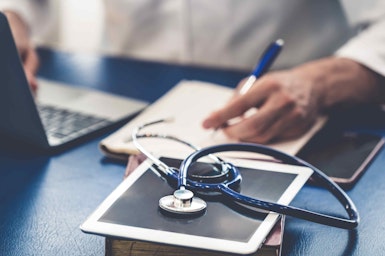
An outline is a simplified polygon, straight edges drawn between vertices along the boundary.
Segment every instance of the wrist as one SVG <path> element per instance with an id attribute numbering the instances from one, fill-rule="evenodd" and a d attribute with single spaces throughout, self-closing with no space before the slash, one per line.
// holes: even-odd
<path id="1" fill-rule="evenodd" d="M 366 67 L 355 61 L 345 58 L 333 57 L 329 57 L 302 65 L 297 69 L 303 69 L 302 72 L 305 72 L 306 76 L 310 76 L 310 80 L 316 95 L 318 95 L 317 102 L 321 111 L 328 111 L 337 107 L 348 107 L 360 104 L 378 104 L 385 101 L 385 89 L 384 78 Z"/>

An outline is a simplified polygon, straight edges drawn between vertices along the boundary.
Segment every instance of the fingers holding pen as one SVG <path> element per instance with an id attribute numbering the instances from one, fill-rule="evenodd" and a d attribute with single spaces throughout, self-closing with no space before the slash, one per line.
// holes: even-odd
<path id="1" fill-rule="evenodd" d="M 277 121 L 282 114 L 282 111 L 275 111 L 279 107 L 276 103 L 277 99 L 272 91 L 273 85 L 262 78 L 255 83 L 255 85 L 244 95 L 237 94 L 222 108 L 212 113 L 203 123 L 203 127 L 209 129 L 214 129 L 221 128 L 225 134 L 231 138 L 237 139 L 242 141 L 246 141 L 262 143 L 269 141 L 273 136 L 268 132 L 270 127 Z"/>
<path id="2" fill-rule="evenodd" d="M 256 87 L 258 86 L 253 86 L 249 93 L 242 95 L 236 92 L 231 99 L 227 102 L 225 106 L 218 110 L 211 113 L 203 122 L 203 127 L 207 129 L 217 129 L 228 125 L 230 120 L 237 117 L 240 118 L 250 109 L 254 108 L 260 105 L 260 103 L 264 101 L 264 93 L 263 95 L 264 90 L 261 90 L 261 92 L 257 92 L 260 90 Z M 253 93 L 253 91 L 257 91 Z"/>
<path id="3" fill-rule="evenodd" d="M 252 114 L 233 124 L 223 128 L 224 133 L 228 135 L 230 138 L 234 138 L 241 141 L 260 143 L 266 143 L 271 142 L 277 139 L 289 139 L 298 136 L 308 129 L 314 121 L 312 120 L 304 118 L 306 114 L 301 109 L 297 108 L 293 101 L 281 94 L 276 93 L 271 95 L 258 110 Z"/>
<path id="4" fill-rule="evenodd" d="M 317 114 L 317 108 L 314 108 L 312 102 L 316 101 L 312 95 L 311 90 L 306 89 L 308 86 L 302 83 L 302 76 L 298 77 L 289 71 L 272 72 L 257 80 L 249 91 L 243 95 L 236 95 L 222 108 L 212 113 L 203 123 L 204 128 L 221 128 L 225 134 L 234 139 L 251 142 L 262 143 L 266 143 L 278 139 L 286 139 L 298 136 L 307 130 L 315 121 Z"/>
<path id="5" fill-rule="evenodd" d="M 264 102 L 268 97 L 271 92 L 270 89 L 274 89 L 274 86 L 270 86 L 268 82 L 263 82 L 266 80 L 263 76 L 274 62 L 281 50 L 284 43 L 282 39 L 278 39 L 270 44 L 263 53 L 257 65 L 249 77 L 243 81 L 236 91 L 233 98 L 221 109 L 212 113 L 210 116 L 203 121 L 203 127 L 207 129 L 211 128 L 216 129 L 227 126 L 224 131 L 230 136 L 234 135 L 237 138 L 244 137 L 244 132 L 247 134 L 251 132 L 247 129 L 249 118 L 244 116 L 249 109 L 254 110 L 264 104 Z M 235 125 L 229 123 L 234 117 L 238 118 Z M 254 131 L 258 131 L 259 129 L 254 128 Z"/>

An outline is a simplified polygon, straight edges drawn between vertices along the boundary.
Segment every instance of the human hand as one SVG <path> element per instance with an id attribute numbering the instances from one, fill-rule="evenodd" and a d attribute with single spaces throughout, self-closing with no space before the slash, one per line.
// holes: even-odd
<path id="1" fill-rule="evenodd" d="M 21 19 L 19 15 L 13 12 L 9 11 L 4 11 L 5 15 L 6 15 L 11 28 L 15 43 L 19 53 L 21 59 L 23 63 L 23 66 L 27 80 L 33 93 L 35 93 L 38 86 L 36 78 L 36 74 L 39 66 L 39 61 L 38 56 L 34 47 L 30 40 L 28 27 L 25 22 Z"/>
<path id="2" fill-rule="evenodd" d="M 236 94 L 224 107 L 210 114 L 203 122 L 203 127 L 207 129 L 220 127 L 229 137 L 243 141 L 262 143 L 292 138 L 299 136 L 308 130 L 313 124 L 320 113 L 338 105 L 355 104 L 373 101 L 381 102 L 377 95 L 384 95 L 383 89 L 379 84 L 378 75 L 352 60 L 332 57 L 308 63 L 293 69 L 269 73 L 257 80 L 248 92 L 243 95 Z M 253 108 L 257 109 L 250 115 L 244 115 L 248 110 Z M 234 123 L 229 121 L 237 116 L 241 120 Z M 238 92 L 244 81 L 236 88 Z"/>

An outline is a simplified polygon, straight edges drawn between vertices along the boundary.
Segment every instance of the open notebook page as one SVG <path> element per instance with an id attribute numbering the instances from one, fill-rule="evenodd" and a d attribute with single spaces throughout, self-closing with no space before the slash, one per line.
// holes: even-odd
<path id="1" fill-rule="evenodd" d="M 138 154 L 137 150 L 131 141 L 131 135 L 134 128 L 139 125 L 160 119 L 169 118 L 173 118 L 172 122 L 157 124 L 144 129 L 143 132 L 173 135 L 200 147 L 232 142 L 236 142 L 227 138 L 223 132 L 203 129 L 201 124 L 203 120 L 208 114 L 224 105 L 232 95 L 233 91 L 231 88 L 205 82 L 184 80 L 179 83 L 172 89 L 131 121 L 117 131 L 100 142 L 100 147 L 105 154 L 114 157 L 123 157 L 130 154 Z M 186 147 L 165 140 L 157 139 L 142 139 L 141 142 L 149 150 L 158 155 L 164 156 L 179 157 L 187 156 L 192 151 Z M 324 124 L 326 118 L 320 118 L 313 127 L 309 131 L 299 138 L 268 145 L 274 148 L 293 155 L 297 153 L 306 143 Z"/>

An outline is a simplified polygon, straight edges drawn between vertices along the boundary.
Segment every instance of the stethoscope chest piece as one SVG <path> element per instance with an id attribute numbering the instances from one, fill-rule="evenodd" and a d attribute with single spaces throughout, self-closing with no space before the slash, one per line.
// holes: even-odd
<path id="1" fill-rule="evenodd" d="M 159 207 L 167 212 L 171 213 L 184 214 L 198 214 L 202 212 L 206 209 L 207 205 L 205 201 L 199 198 L 195 197 L 192 191 L 182 188 L 175 191 L 173 195 L 163 196 L 159 201 Z"/>

